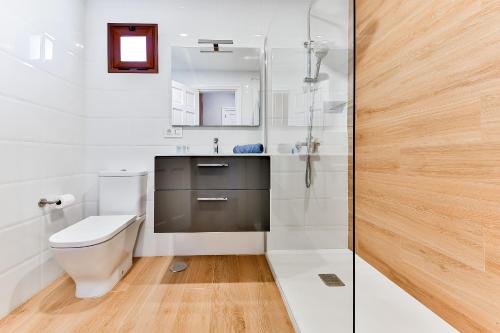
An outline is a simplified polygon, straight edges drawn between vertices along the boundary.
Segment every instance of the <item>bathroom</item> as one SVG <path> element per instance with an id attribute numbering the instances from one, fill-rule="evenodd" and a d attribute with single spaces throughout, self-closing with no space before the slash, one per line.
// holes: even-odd
<path id="1" fill-rule="evenodd" d="M 0 332 L 342 332 L 500 332 L 500 235 L 496 157 L 499 103 L 497 87 L 500 8 L 495 1 L 404 2 L 393 0 L 3 0 L 0 4 L 0 172 L 0 197 L 3 217 L 0 223 Z"/>

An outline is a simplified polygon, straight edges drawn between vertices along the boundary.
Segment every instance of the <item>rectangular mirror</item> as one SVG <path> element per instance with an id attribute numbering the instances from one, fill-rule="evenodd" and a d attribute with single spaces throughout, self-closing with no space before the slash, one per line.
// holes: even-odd
<path id="1" fill-rule="evenodd" d="M 171 114 L 173 126 L 260 126 L 261 95 L 261 64 L 262 60 L 260 48 L 236 48 L 225 47 L 220 51 L 214 51 L 206 48 L 188 47 L 172 47 L 172 103 Z"/>

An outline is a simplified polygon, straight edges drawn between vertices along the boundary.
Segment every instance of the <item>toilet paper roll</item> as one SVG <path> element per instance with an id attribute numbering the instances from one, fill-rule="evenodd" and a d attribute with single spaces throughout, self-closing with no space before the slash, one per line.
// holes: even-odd
<path id="1" fill-rule="evenodd" d="M 64 194 L 59 196 L 55 199 L 58 201 L 55 206 L 56 209 L 62 209 L 75 201 L 75 199 L 74 195 L 70 194 Z"/>

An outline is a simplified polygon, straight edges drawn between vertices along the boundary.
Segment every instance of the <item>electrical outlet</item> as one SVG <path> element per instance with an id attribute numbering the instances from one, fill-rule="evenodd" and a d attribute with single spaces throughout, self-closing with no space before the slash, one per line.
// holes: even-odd
<path id="1" fill-rule="evenodd" d="M 183 136 L 183 131 L 182 127 L 168 127 L 164 130 L 163 135 L 163 137 L 166 138 L 182 138 Z"/>

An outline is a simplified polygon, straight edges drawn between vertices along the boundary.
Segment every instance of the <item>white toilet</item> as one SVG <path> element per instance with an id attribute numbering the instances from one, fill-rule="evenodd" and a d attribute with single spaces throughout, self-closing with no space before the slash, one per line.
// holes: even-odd
<path id="1" fill-rule="evenodd" d="M 91 216 L 60 231 L 50 237 L 49 242 L 57 261 L 72 278 L 76 285 L 76 297 L 80 298 L 99 297 L 110 291 L 119 280 L 125 275 L 132 265 L 132 256 L 140 225 L 145 219 L 147 187 L 147 172 L 135 172 L 123 170 L 114 172 L 104 171 L 99 173 L 99 216 Z"/>

